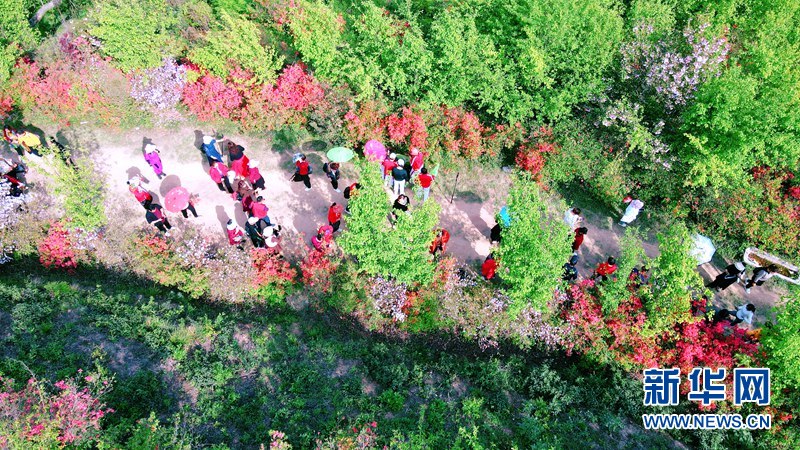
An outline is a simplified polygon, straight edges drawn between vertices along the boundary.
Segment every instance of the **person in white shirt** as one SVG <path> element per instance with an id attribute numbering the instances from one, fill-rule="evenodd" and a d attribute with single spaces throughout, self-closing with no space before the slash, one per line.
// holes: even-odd
<path id="1" fill-rule="evenodd" d="M 755 306 L 749 302 L 748 304 L 740 306 L 737 310 L 733 311 L 722 309 L 715 314 L 713 320 L 715 323 L 723 320 L 729 320 L 732 326 L 744 322 L 751 326 L 755 310 Z M 734 318 L 730 319 L 732 315 Z"/>
<path id="2" fill-rule="evenodd" d="M 580 216 L 581 212 L 580 208 L 569 208 L 565 213 L 564 218 L 564 222 L 569 226 L 571 231 L 575 232 L 574 231 L 583 220 L 583 216 Z"/>
<path id="3" fill-rule="evenodd" d="M 777 266 L 773 264 L 766 267 L 759 267 L 754 270 L 752 279 L 748 280 L 745 286 L 746 293 L 750 293 L 750 289 L 755 285 L 760 286 L 766 281 L 773 277 L 777 272 Z"/>

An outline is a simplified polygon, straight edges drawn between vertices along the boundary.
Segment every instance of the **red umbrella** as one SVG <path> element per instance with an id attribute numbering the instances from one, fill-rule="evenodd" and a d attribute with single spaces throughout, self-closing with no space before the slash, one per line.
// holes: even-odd
<path id="1" fill-rule="evenodd" d="M 242 156 L 242 158 L 233 161 L 230 166 L 230 169 L 234 171 L 238 176 L 245 177 L 249 176 L 249 160 L 247 156 Z"/>
<path id="2" fill-rule="evenodd" d="M 164 205 L 167 210 L 173 212 L 179 212 L 188 207 L 190 195 L 189 191 L 184 188 L 179 186 L 174 188 L 168 192 L 164 199 Z"/>

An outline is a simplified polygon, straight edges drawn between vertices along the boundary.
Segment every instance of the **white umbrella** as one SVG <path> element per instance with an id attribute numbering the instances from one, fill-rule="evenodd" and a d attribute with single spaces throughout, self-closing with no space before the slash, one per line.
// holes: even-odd
<path id="1" fill-rule="evenodd" d="M 711 261 L 713 256 L 716 251 L 716 247 L 713 244 L 710 238 L 697 234 L 692 235 L 693 247 L 690 253 L 698 262 L 698 265 L 702 265 Z"/>

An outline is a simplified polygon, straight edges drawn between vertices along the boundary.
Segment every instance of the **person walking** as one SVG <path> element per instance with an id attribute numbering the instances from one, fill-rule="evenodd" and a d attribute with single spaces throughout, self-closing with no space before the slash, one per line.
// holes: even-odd
<path id="1" fill-rule="evenodd" d="M 265 189 L 265 181 L 258 168 L 259 164 L 259 161 L 255 160 L 250 162 L 249 167 L 248 176 L 248 180 L 252 186 L 256 189 Z"/>
<path id="2" fill-rule="evenodd" d="M 343 208 L 334 201 L 329 208 L 328 215 L 328 220 L 329 224 L 333 229 L 333 233 L 339 230 L 341 224 L 342 214 Z"/>
<path id="3" fill-rule="evenodd" d="M 235 191 L 234 190 L 228 178 L 229 168 L 223 163 L 218 161 L 214 161 L 209 170 L 209 174 L 212 179 L 217 185 L 220 191 L 226 191 L 231 194 Z"/>
<path id="4" fill-rule="evenodd" d="M 245 234 L 242 228 L 237 225 L 232 219 L 229 219 L 226 225 L 227 234 L 229 241 L 230 245 L 235 245 L 238 249 L 243 250 L 243 242 Z"/>
<path id="5" fill-rule="evenodd" d="M 405 184 L 410 178 L 408 171 L 404 168 L 405 162 L 400 158 L 397 162 L 397 166 L 392 171 L 392 176 L 394 185 L 393 190 L 395 196 L 401 195 L 405 193 Z"/>
<path id="6" fill-rule="evenodd" d="M 743 262 L 735 262 L 735 263 L 728 265 L 723 272 L 718 275 L 713 282 L 712 282 L 705 286 L 710 289 L 713 289 L 718 292 L 726 289 L 730 286 L 738 281 L 744 281 L 746 271 Z"/>
<path id="7" fill-rule="evenodd" d="M 129 190 L 134 196 L 139 203 L 140 203 L 147 211 L 152 203 L 153 198 L 151 194 L 145 189 L 140 185 L 141 181 L 137 176 L 127 181 L 127 183 L 129 186 Z"/>
<path id="8" fill-rule="evenodd" d="M 299 182 L 304 182 L 306 192 L 311 190 L 310 175 L 312 173 L 312 169 L 308 162 L 305 155 L 301 154 L 295 163 L 296 169 L 294 176 L 294 181 Z"/>
<path id="9" fill-rule="evenodd" d="M 266 238 L 265 243 L 268 250 L 273 253 L 281 253 L 281 235 L 282 227 L 279 225 L 275 225 L 266 230 L 265 234 Z"/>
<path id="10" fill-rule="evenodd" d="M 336 162 L 326 163 L 323 166 L 323 171 L 326 175 L 331 181 L 332 186 L 336 192 L 341 192 L 338 186 L 338 181 L 340 177 L 340 164 Z"/>
<path id="11" fill-rule="evenodd" d="M 762 285 L 776 274 L 778 270 L 776 265 L 772 264 L 766 267 L 758 267 L 754 270 L 752 278 L 747 281 L 745 285 L 745 292 L 750 293 L 751 289 L 754 285 L 757 286 L 761 286 Z"/>
<path id="12" fill-rule="evenodd" d="M 250 162 L 248 156 L 243 156 L 235 160 L 230 164 L 230 168 L 236 175 L 236 177 L 244 179 L 249 179 L 250 167 Z"/>
<path id="13" fill-rule="evenodd" d="M 250 208 L 251 215 L 257 218 L 257 220 L 262 221 L 268 226 L 272 226 L 271 220 L 268 215 L 269 208 L 263 203 L 264 198 L 262 196 L 258 196 L 255 202 L 253 202 Z"/>
<path id="14" fill-rule="evenodd" d="M 151 167 L 160 181 L 164 175 L 162 162 L 160 158 L 160 151 L 154 144 L 150 143 L 145 146 L 144 151 L 144 157 L 146 161 Z"/>
<path id="15" fill-rule="evenodd" d="M 236 144 L 228 139 L 226 146 L 228 153 L 229 164 L 231 164 L 235 161 L 240 159 L 244 157 L 244 153 L 245 149 L 243 146 Z"/>
<path id="16" fill-rule="evenodd" d="M 385 187 L 393 188 L 393 184 L 392 171 L 397 165 L 397 157 L 395 153 L 390 153 L 388 156 L 381 164 L 383 168 L 383 179 Z"/>
<path id="17" fill-rule="evenodd" d="M 190 210 L 196 219 L 198 216 L 197 212 L 195 208 L 195 205 L 198 200 L 197 195 L 192 193 L 187 201 L 187 205 L 181 211 L 184 218 L 188 218 L 188 213 Z"/>
<path id="18" fill-rule="evenodd" d="M 245 230 L 246 234 L 250 237 L 252 243 L 255 248 L 261 248 L 265 247 L 265 238 L 262 232 L 261 223 L 257 217 L 253 216 L 250 217 L 245 225 Z"/>
<path id="19" fill-rule="evenodd" d="M 618 268 L 614 256 L 609 256 L 607 261 L 599 264 L 595 270 L 592 279 L 596 279 L 599 277 L 603 281 L 607 281 L 609 276 L 615 273 Z"/>
<path id="20" fill-rule="evenodd" d="M 578 256 L 573 254 L 569 261 L 563 265 L 563 269 L 562 280 L 566 282 L 571 283 L 577 281 L 578 277 L 578 271 L 576 266 L 578 262 Z"/>
<path id="21" fill-rule="evenodd" d="M 169 236 L 169 230 L 172 228 L 160 205 L 156 204 L 150 204 L 147 209 L 146 216 L 145 216 L 148 223 L 153 225 L 160 231 L 165 233 L 165 236 Z"/>
<path id="22" fill-rule="evenodd" d="M 223 162 L 222 156 L 219 152 L 216 147 L 216 140 L 212 136 L 204 135 L 203 138 L 203 143 L 201 147 L 207 158 L 209 165 L 212 165 L 214 161 Z"/>
<path id="23" fill-rule="evenodd" d="M 425 202 L 429 197 L 431 186 L 435 178 L 433 175 L 429 174 L 427 167 L 422 167 L 421 172 L 418 178 L 418 181 L 422 189 L 423 197 L 423 202 Z"/>
<path id="24" fill-rule="evenodd" d="M 494 279 L 496 275 L 497 263 L 492 252 L 487 257 L 483 263 L 481 267 L 481 272 L 485 280 L 490 281 Z"/>
<path id="25" fill-rule="evenodd" d="M 756 309 L 754 305 L 749 303 L 741 306 L 734 311 L 722 309 L 716 312 L 712 320 L 715 323 L 725 320 L 730 321 L 731 325 L 736 325 L 743 322 L 747 323 L 748 325 L 752 325 L 752 320 Z"/>
<path id="26" fill-rule="evenodd" d="M 581 213 L 582 211 L 578 208 L 573 208 L 568 209 L 565 213 L 564 217 L 564 221 L 570 228 L 573 232 L 583 220 Z"/>
<path id="27" fill-rule="evenodd" d="M 572 251 L 577 252 L 584 240 L 584 238 L 588 230 L 586 227 L 580 227 L 575 230 L 575 234 L 574 239 L 572 245 Z"/>
<path id="28" fill-rule="evenodd" d="M 435 256 L 440 250 L 442 253 L 445 251 L 450 238 L 450 233 L 445 229 L 441 228 L 436 231 L 435 238 L 430 247 L 430 253 Z"/>
<path id="29" fill-rule="evenodd" d="M 501 242 L 502 236 L 502 228 L 500 224 L 501 223 L 496 223 L 494 227 L 491 228 L 490 233 L 490 243 L 493 244 L 498 244 Z"/>
<path id="30" fill-rule="evenodd" d="M 623 200 L 628 204 L 623 216 L 620 220 L 619 225 L 626 228 L 629 224 L 635 220 L 644 204 L 643 202 L 638 199 L 632 199 L 631 197 L 627 197 Z"/>
<path id="31" fill-rule="evenodd" d="M 424 165 L 424 153 L 416 148 L 412 148 L 410 151 L 411 160 L 410 161 L 411 170 L 410 174 L 410 178 L 414 178 L 415 176 L 419 174 Z"/>

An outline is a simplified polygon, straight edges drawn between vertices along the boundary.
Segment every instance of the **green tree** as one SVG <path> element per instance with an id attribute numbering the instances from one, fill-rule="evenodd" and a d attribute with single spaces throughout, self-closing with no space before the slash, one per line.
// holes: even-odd
<path id="1" fill-rule="evenodd" d="M 763 329 L 761 341 L 768 355 L 767 364 L 771 369 L 773 383 L 800 390 L 800 332 L 800 291 L 795 288 L 787 300 L 785 306 L 779 308 L 776 323 Z M 773 389 L 773 392 L 779 392 L 781 389 Z"/>
<path id="2" fill-rule="evenodd" d="M 345 253 L 356 258 L 361 270 L 371 275 L 379 274 L 390 277 L 402 283 L 412 284 L 417 283 L 426 284 L 432 281 L 435 267 L 428 249 L 435 235 L 433 231 L 438 222 L 440 207 L 435 201 L 429 201 L 411 209 L 409 214 L 399 213 L 394 227 L 390 227 L 387 218 L 391 211 L 380 175 L 372 163 L 361 161 L 359 165 L 361 177 L 359 181 L 361 187 L 356 195 L 350 199 L 349 208 L 351 213 L 346 219 L 346 228 L 340 240 L 341 247 Z"/>
<path id="3" fill-rule="evenodd" d="M 102 0 L 90 14 L 91 23 L 88 32 L 102 41 L 101 52 L 113 58 L 114 64 L 123 71 L 158 67 L 165 57 L 176 56 L 181 50 L 181 44 L 174 29 L 179 19 L 176 11 L 167 4 L 165 0 Z"/>
<path id="4" fill-rule="evenodd" d="M 547 203 L 541 196 L 538 185 L 527 175 L 518 173 L 514 177 L 508 200 L 508 207 L 511 218 L 510 226 L 504 228 L 502 241 L 496 252 L 500 269 L 498 273 L 503 281 L 508 285 L 508 294 L 513 302 L 508 311 L 514 316 L 530 304 L 537 310 L 544 311 L 560 282 L 563 264 L 570 258 L 572 236 L 568 228 L 561 219 L 560 214 L 548 211 Z"/>
<path id="5" fill-rule="evenodd" d="M 294 41 L 294 46 L 300 53 L 302 57 L 314 70 L 316 76 L 335 85 L 341 83 L 341 56 L 338 48 L 342 41 L 343 28 L 335 11 L 323 2 L 319 0 L 299 0 L 292 12 L 291 19 L 288 26 Z"/>
<path id="6" fill-rule="evenodd" d="M 36 44 L 38 35 L 35 31 L 30 28 L 28 21 L 26 4 L 25 0 L 3 0 L 0 4 L 0 83 L 6 81 L 9 77 L 17 58 L 21 55 L 23 51 L 31 48 Z"/>
<path id="7" fill-rule="evenodd" d="M 253 73 L 258 82 L 267 83 L 274 81 L 278 70 L 282 67 L 283 59 L 273 48 L 264 47 L 261 43 L 261 34 L 257 24 L 241 16 L 221 10 L 219 14 L 220 19 L 205 36 L 203 44 L 190 52 L 189 57 L 192 61 L 208 69 L 216 76 L 225 79 L 234 64 Z"/>
<path id="8" fill-rule="evenodd" d="M 675 222 L 663 233 L 658 235 L 660 255 L 652 263 L 652 274 L 651 279 L 652 291 L 649 296 L 644 292 L 644 303 L 647 310 L 647 325 L 648 331 L 654 334 L 660 334 L 671 329 L 677 323 L 683 322 L 691 319 L 689 312 L 693 293 L 702 292 L 703 288 L 703 280 L 696 270 L 697 261 L 691 254 L 694 245 L 689 230 L 682 222 Z"/>

